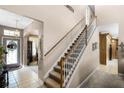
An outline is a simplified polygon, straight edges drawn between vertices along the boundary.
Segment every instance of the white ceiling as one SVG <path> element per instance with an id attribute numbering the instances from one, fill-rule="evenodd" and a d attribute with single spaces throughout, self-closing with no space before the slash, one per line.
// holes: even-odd
<path id="1" fill-rule="evenodd" d="M 104 29 L 100 31 L 105 31 L 105 30 L 109 32 L 115 37 L 119 37 L 119 33 L 121 35 L 120 31 L 121 32 L 123 32 L 124 30 L 124 5 L 99 5 L 95 6 L 96 10 L 95 8 L 96 11 L 96 15 L 98 20 L 98 23 L 101 27 L 102 25 L 102 29 L 104 26 Z M 116 27 L 115 25 L 116 23 Z"/>
<path id="2" fill-rule="evenodd" d="M 119 24 L 117 23 L 111 23 L 113 24 L 108 24 L 99 26 L 98 28 L 100 32 L 110 33 L 111 34 L 113 38 L 118 38 L 119 30 Z"/>
<path id="3" fill-rule="evenodd" d="M 53 22 L 55 21 L 59 21 L 57 20 L 61 21 L 59 23 L 63 21 L 64 21 L 63 23 L 63 24 L 67 24 L 69 23 L 65 22 L 66 21 L 69 19 L 73 20 L 72 19 L 72 16 L 70 19 L 70 16 L 68 14 L 69 11 L 71 13 L 69 14 L 74 14 L 73 19 L 75 18 L 75 20 L 80 18 L 81 16 L 81 19 L 83 15 L 84 17 L 85 12 L 84 14 L 84 10 L 83 12 L 85 6 L 79 5 L 72 5 L 73 9 L 74 7 L 75 13 L 75 14 L 71 12 L 63 5 L 20 5 L 22 6 L 18 5 L 0 5 L 0 9 L 1 8 L 11 11 L 15 12 L 15 13 L 31 17 L 32 18 L 45 22 L 48 20 Z M 64 15 L 68 15 L 69 17 L 68 17 Z M 53 25 L 53 24 L 54 23 L 50 24 Z"/>
<path id="4" fill-rule="evenodd" d="M 33 20 L 23 16 L 18 15 L 14 13 L 1 9 L 0 10 L 0 25 L 3 25 L 16 28 L 16 22 L 17 24 L 17 28 L 23 29 L 31 23 L 32 23 Z"/>

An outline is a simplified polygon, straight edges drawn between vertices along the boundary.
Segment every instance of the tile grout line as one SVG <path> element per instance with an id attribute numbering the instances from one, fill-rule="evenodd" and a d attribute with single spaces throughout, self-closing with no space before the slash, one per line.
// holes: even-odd
<path id="1" fill-rule="evenodd" d="M 13 72 L 12 72 L 17 86 L 19 89 L 19 85 L 17 81 Z"/>

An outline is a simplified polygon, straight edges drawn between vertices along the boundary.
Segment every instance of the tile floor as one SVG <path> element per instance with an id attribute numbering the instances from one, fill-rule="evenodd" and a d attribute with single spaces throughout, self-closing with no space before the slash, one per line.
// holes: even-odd
<path id="1" fill-rule="evenodd" d="M 29 67 L 24 67 L 18 70 L 17 70 L 10 72 L 9 73 L 9 88 L 37 88 L 42 86 L 43 82 L 38 79 L 38 67 L 36 66 L 27 66 Z M 110 74 L 110 75 L 113 74 L 111 75 L 116 74 L 117 76 L 118 72 L 118 68 L 117 61 L 115 58 L 115 60 L 109 61 L 107 65 L 106 66 L 102 65 L 101 64 L 98 68 L 98 73 L 96 73 L 96 75 L 94 74 L 95 77 L 97 74 L 97 76 L 101 74 L 99 74 L 98 75 L 99 71 L 103 73 L 104 74 L 104 72 Z M 90 82 L 89 87 L 96 87 L 100 87 L 100 85 L 96 84 L 96 86 L 95 85 L 94 83 Z M 106 76 L 103 77 L 106 77 L 108 75 L 106 74 L 105 74 Z M 101 80 L 100 76 L 99 77 Z M 92 82 L 94 79 L 93 77 L 93 79 Z M 104 81 L 104 78 L 103 79 Z M 93 83 L 93 86 L 92 85 Z"/>
<path id="2" fill-rule="evenodd" d="M 98 68 L 101 72 L 102 71 L 112 74 L 118 74 L 118 60 L 117 59 L 113 59 L 113 60 L 107 62 L 107 65 L 102 65 L 100 64 Z"/>
<path id="3" fill-rule="evenodd" d="M 38 74 L 38 67 L 36 66 L 30 66 L 28 67 L 24 67 L 18 70 L 12 71 L 13 72 L 9 72 L 9 88 L 37 88 L 41 86 L 43 82 L 40 80 L 39 81 Z"/>

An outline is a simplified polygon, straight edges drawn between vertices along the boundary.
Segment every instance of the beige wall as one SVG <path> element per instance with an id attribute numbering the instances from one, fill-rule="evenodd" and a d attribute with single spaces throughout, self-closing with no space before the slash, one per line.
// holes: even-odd
<path id="1" fill-rule="evenodd" d="M 99 35 L 99 31 L 96 29 L 92 37 L 89 42 L 87 47 L 84 52 L 79 62 L 79 63 L 76 68 L 74 74 L 73 74 L 70 82 L 69 87 L 73 87 L 73 88 L 78 86 L 81 82 L 85 80 L 88 75 L 94 71 L 97 67 L 99 63 Z M 96 42 L 98 43 L 97 46 L 98 46 L 96 50 L 92 51 L 92 45 L 95 41 Z"/>

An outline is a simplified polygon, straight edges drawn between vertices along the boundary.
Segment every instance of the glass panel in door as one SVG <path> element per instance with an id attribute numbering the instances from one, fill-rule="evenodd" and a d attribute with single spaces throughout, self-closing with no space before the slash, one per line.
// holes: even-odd
<path id="1" fill-rule="evenodd" d="M 6 57 L 5 61 L 6 59 L 6 64 L 19 64 L 20 62 L 19 63 L 20 59 L 20 43 L 19 42 L 21 41 L 14 39 L 16 40 L 6 39 L 3 41 L 6 43 L 4 43 L 6 47 L 6 52 L 7 52 Z"/>

